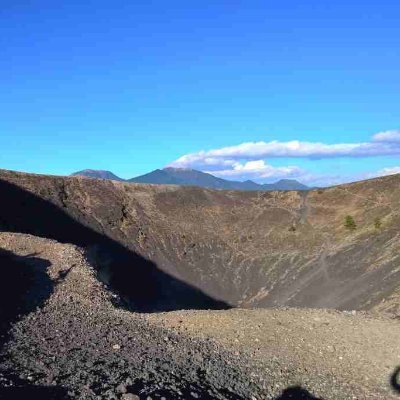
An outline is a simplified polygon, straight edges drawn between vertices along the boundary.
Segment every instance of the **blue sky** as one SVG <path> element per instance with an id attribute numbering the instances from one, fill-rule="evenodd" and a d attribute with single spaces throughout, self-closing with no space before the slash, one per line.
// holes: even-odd
<path id="1" fill-rule="evenodd" d="M 400 3 L 393 1 L 212 1 L 41 1 L 3 0 L 0 9 L 0 143 L 0 168 L 61 175 L 87 168 L 110 170 L 126 179 L 166 165 L 194 167 L 231 179 L 251 179 L 268 182 L 284 177 L 293 177 L 310 183 L 327 184 L 400 171 L 400 120 L 400 54 L 398 42 L 400 35 Z M 352 145 L 355 150 L 344 154 L 328 145 Z M 375 133 L 391 131 L 391 141 L 374 139 Z M 282 150 L 278 157 L 267 144 L 276 141 Z M 283 156 L 282 149 L 294 147 L 297 140 L 298 151 Z M 240 154 L 226 156 L 226 149 L 233 146 Z M 318 142 L 328 147 L 320 154 L 315 150 Z M 304 156 L 303 150 L 307 144 L 315 149 Z M 206 155 L 219 153 L 216 161 Z M 364 143 L 370 151 L 358 151 Z M 255 147 L 242 144 L 263 142 Z"/>

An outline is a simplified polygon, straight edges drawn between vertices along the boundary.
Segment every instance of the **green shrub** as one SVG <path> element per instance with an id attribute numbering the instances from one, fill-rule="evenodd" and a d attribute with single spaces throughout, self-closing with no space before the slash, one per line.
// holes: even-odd
<path id="1" fill-rule="evenodd" d="M 351 215 L 347 215 L 345 218 L 345 222 L 344 225 L 347 229 L 351 230 L 355 230 L 357 226 L 355 222 L 353 217 Z"/>
<path id="2" fill-rule="evenodd" d="M 374 222 L 374 225 L 376 229 L 380 229 L 382 227 L 382 223 L 380 218 L 376 218 Z"/>

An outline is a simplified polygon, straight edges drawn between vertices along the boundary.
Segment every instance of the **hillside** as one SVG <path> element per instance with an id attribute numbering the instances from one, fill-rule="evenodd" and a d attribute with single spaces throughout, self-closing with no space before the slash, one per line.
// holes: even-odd
<path id="1" fill-rule="evenodd" d="M 32 175 L 3 171 L 0 176 L 1 188 L 0 208 L 7 211 L 0 219 L 2 229 L 33 234 L 89 247 L 101 263 L 108 253 L 119 260 L 113 268 L 108 261 L 103 275 L 124 291 L 136 307 L 193 308 L 193 304 L 252 307 L 288 306 L 367 310 L 376 308 L 399 314 L 400 263 L 399 212 L 400 176 L 392 176 L 325 189 L 306 192 L 260 192 L 216 191 L 194 187 L 130 184 L 118 182 Z M 125 288 L 127 278 L 136 282 L 135 273 L 149 284 L 144 295 L 139 282 L 135 291 Z M 352 215 L 358 227 L 354 230 L 347 229 L 344 225 L 346 215 Z"/>

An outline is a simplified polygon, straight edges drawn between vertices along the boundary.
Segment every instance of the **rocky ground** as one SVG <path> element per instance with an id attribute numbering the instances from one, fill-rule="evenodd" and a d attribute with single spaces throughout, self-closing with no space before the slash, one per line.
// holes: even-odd
<path id="1" fill-rule="evenodd" d="M 282 379 L 288 385 L 297 383 L 326 398 L 341 398 L 341 394 L 348 388 L 354 398 L 389 398 L 389 378 L 400 361 L 400 321 L 364 312 L 340 312 L 332 310 L 288 309 L 247 310 L 237 309 L 226 311 L 187 311 L 149 315 L 150 321 L 157 321 L 161 325 L 190 336 L 203 339 L 212 338 L 224 347 L 250 360 L 257 370 L 263 372 L 274 366 L 274 370 L 281 370 L 282 376 L 276 383 L 277 387 L 282 388 Z"/>
<path id="2" fill-rule="evenodd" d="M 129 312 L 121 307 L 119 298 L 98 280 L 82 249 L 78 247 L 24 234 L 0 233 L 0 247 L 9 252 L 0 257 L 0 267 L 5 277 L 10 267 L 24 271 L 20 276 L 24 294 L 9 289 L 11 303 L 3 302 L 7 324 L 3 329 L 0 345 L 0 398 L 20 398 L 24 396 L 35 396 L 40 398 L 115 399 L 298 399 L 397 399 L 389 383 L 390 376 L 400 361 L 400 323 L 398 319 L 360 313 L 288 309 L 254 310 L 196 311 L 145 314 Z M 14 313 L 7 313 L 7 304 L 19 304 Z M 3 279 L 3 291 L 8 289 Z"/>

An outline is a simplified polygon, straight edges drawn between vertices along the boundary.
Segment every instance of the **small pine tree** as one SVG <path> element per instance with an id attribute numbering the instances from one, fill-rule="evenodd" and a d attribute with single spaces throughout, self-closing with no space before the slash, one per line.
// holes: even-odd
<path id="1" fill-rule="evenodd" d="M 347 229 L 351 230 L 355 230 L 356 228 L 356 224 L 353 217 L 351 215 L 347 215 L 345 219 L 345 221 L 344 225 Z"/>
<path id="2" fill-rule="evenodd" d="M 380 218 L 376 218 L 374 222 L 374 225 L 376 229 L 380 229 L 382 227 L 382 223 Z"/>

